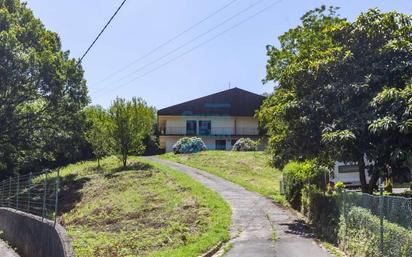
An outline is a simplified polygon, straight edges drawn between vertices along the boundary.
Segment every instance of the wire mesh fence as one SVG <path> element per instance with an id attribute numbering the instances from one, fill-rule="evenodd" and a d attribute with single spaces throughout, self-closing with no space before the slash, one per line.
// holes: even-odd
<path id="1" fill-rule="evenodd" d="M 10 177 L 0 182 L 0 206 L 3 207 L 11 208 L 42 217 L 42 219 L 48 219 L 56 221 L 56 215 L 58 211 L 59 189 L 60 177 L 58 172 L 52 173 L 46 172 L 44 173 L 32 173 Z"/>
<path id="2" fill-rule="evenodd" d="M 343 200 L 347 208 L 353 206 L 361 207 L 367 209 L 374 215 L 381 217 L 388 221 L 399 225 L 404 227 L 408 229 L 412 229 L 412 198 L 408 198 L 395 196 L 384 196 L 365 194 L 353 192 L 343 192 Z"/>

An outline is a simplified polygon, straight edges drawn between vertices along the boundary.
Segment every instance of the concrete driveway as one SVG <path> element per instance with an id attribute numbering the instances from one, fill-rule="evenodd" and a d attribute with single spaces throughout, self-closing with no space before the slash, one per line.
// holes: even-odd
<path id="1" fill-rule="evenodd" d="M 219 177 L 203 171 L 153 156 L 144 158 L 163 164 L 187 174 L 218 193 L 228 202 L 232 209 L 231 242 L 233 246 L 225 256 L 248 257 L 267 257 L 271 256 L 286 257 L 327 257 L 332 256 L 315 242 L 312 235 L 302 221 L 292 212 L 273 204 L 271 200 L 257 193 L 248 191 L 242 187 Z M 272 241 L 273 232 L 274 227 L 278 240 Z"/>
<path id="2" fill-rule="evenodd" d="M 0 241 L 0 256 L 3 257 L 19 257 L 19 256 L 14 250 L 10 248 L 8 244 L 1 240 Z"/>

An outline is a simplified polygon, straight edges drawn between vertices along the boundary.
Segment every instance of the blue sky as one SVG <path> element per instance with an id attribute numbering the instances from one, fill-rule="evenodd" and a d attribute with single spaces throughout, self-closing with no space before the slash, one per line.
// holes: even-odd
<path id="1" fill-rule="evenodd" d="M 83 62 L 92 103 L 107 107 L 116 96 L 127 98 L 134 96 L 142 97 L 151 105 L 160 108 L 216 92 L 228 89 L 230 85 L 257 93 L 269 92 L 273 91 L 273 84 L 262 85 L 261 80 L 265 77 L 266 53 L 265 46 L 269 44 L 278 44 L 277 37 L 289 29 L 299 24 L 299 18 L 307 11 L 323 4 L 339 6 L 341 16 L 353 20 L 361 12 L 375 6 L 384 11 L 396 10 L 412 15 L 412 1 L 408 0 L 361 0 L 320 1 L 316 0 L 301 1 L 251 0 L 175 0 L 171 1 L 149 0 L 129 0 Z M 122 0 L 75 0 L 67 1 L 45 0 L 28 0 L 28 5 L 34 12 L 35 16 L 41 19 L 47 28 L 58 33 L 62 39 L 63 49 L 70 50 L 72 57 L 80 57 Z M 226 5 L 222 11 L 140 61 L 136 62 L 127 69 L 123 68 L 189 27 Z M 233 29 L 228 29 L 263 10 L 266 10 Z M 199 44 L 204 44 L 196 50 L 190 51 Z M 215 37 L 210 43 L 202 43 Z M 198 36 L 210 30 L 205 36 Z M 251 6 L 250 10 L 242 11 Z M 193 42 L 187 43 L 196 38 Z"/>

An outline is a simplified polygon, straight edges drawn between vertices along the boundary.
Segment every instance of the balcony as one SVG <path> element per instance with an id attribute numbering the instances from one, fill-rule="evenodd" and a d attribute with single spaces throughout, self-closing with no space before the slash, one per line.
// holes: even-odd
<path id="1" fill-rule="evenodd" d="M 196 131 L 191 131 L 186 129 L 186 127 L 164 127 L 159 129 L 159 135 L 168 135 L 191 136 L 258 136 L 260 131 L 256 128 L 246 127 L 240 127 L 236 128 L 230 127 L 212 127 L 211 130 L 206 130 L 199 131 L 199 129 Z"/>

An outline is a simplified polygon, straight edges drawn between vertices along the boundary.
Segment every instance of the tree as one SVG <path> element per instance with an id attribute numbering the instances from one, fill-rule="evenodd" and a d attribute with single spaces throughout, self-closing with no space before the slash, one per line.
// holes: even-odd
<path id="1" fill-rule="evenodd" d="M 394 12 L 382 13 L 375 8 L 361 14 L 352 24 L 336 14 L 337 9 L 321 7 L 305 14 L 302 18 L 302 25 L 290 30 L 280 37 L 280 48 L 273 46 L 267 47 L 269 57 L 265 82 L 274 81 L 278 83 L 276 91 L 264 104 L 259 114 L 260 119 L 268 129 L 270 137 L 270 147 L 276 164 L 282 165 L 289 160 L 301 160 L 315 158 L 324 163 L 338 160 L 358 163 L 361 184 L 363 192 L 371 192 L 379 176 L 396 163 L 402 163 L 411 151 L 412 144 L 410 114 L 410 96 L 408 88 L 412 77 L 412 20 L 411 16 Z M 365 172 L 367 167 L 372 179 L 369 184 L 366 183 Z M 393 96 L 395 91 L 403 96 L 403 101 Z M 389 105 L 394 108 L 385 108 Z"/>
<path id="2" fill-rule="evenodd" d="M 100 168 L 100 159 L 105 156 L 106 156 L 112 152 L 114 144 L 110 132 L 112 125 L 112 121 L 109 113 L 100 106 L 90 106 L 85 109 L 87 119 L 88 127 L 85 133 L 85 137 L 86 139 L 92 147 L 93 153 L 97 159 L 98 164 L 98 168 Z"/>
<path id="3" fill-rule="evenodd" d="M 153 132 L 153 125 L 155 122 L 155 111 L 153 107 L 149 107 L 143 99 L 139 98 L 134 98 L 130 101 L 126 101 L 125 99 L 117 98 L 112 104 L 109 110 L 113 123 L 112 134 L 116 144 L 116 150 L 121 155 L 124 167 L 126 167 L 128 155 L 132 153 L 136 154 L 140 154 L 144 152 L 145 146 L 143 142 L 145 138 Z"/>
<path id="4" fill-rule="evenodd" d="M 84 118 L 80 111 L 88 104 L 87 90 L 82 69 L 75 60 L 69 58 L 69 52 L 61 51 L 61 43 L 57 34 L 45 29 L 42 23 L 36 19 L 26 5 L 17 0 L 0 0 L 0 144 L 0 171 L 15 172 L 24 172 L 36 168 L 41 168 L 42 163 L 54 161 L 58 158 L 72 158 L 81 143 L 82 129 Z"/>

